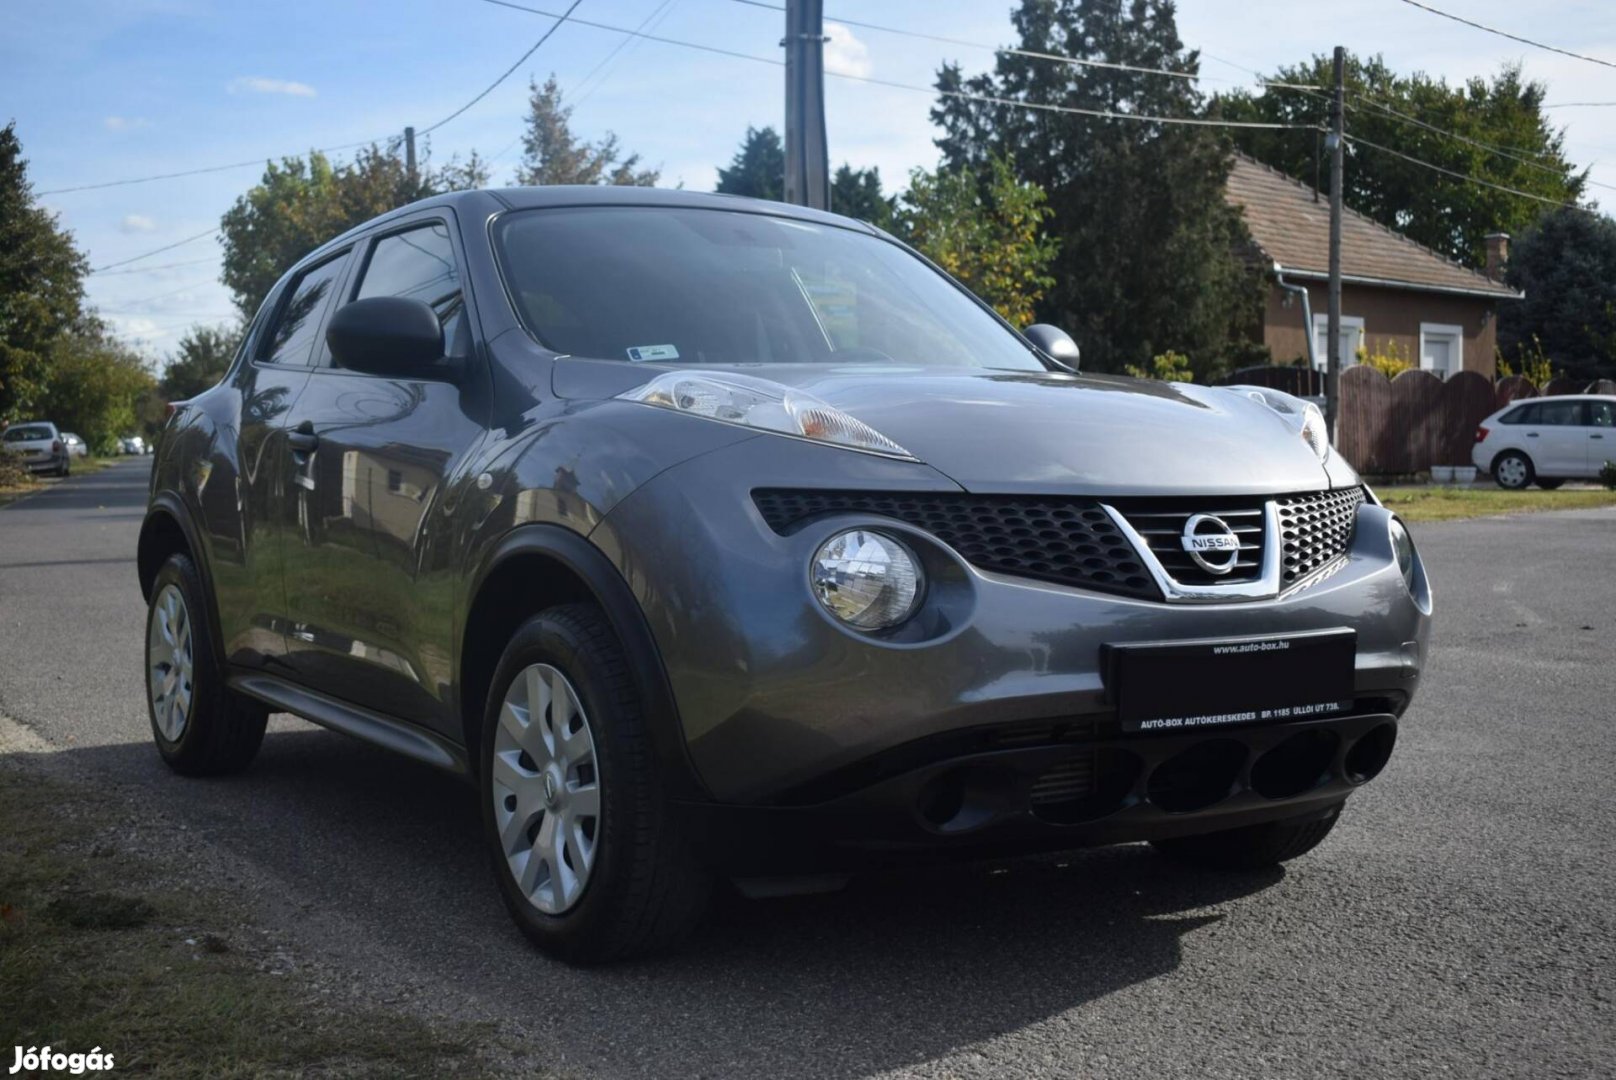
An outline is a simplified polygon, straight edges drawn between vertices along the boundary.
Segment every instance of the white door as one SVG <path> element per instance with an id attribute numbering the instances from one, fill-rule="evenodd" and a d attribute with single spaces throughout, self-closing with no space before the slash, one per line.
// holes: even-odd
<path id="1" fill-rule="evenodd" d="M 1605 462 L 1616 462 L 1616 401 L 1606 400 L 1590 400 L 1586 402 L 1588 411 L 1583 429 L 1586 457 L 1585 476 L 1597 477 Z"/>
<path id="2" fill-rule="evenodd" d="M 1577 477 L 1586 474 L 1588 433 L 1583 424 L 1584 403 L 1580 399 L 1558 400 L 1552 397 L 1541 400 L 1537 414 L 1537 422 L 1528 426 L 1524 436 L 1538 475 L 1551 478 Z"/>
<path id="3" fill-rule="evenodd" d="M 1420 331 L 1420 367 L 1444 378 L 1463 368 L 1463 332 L 1460 326 L 1422 323 Z"/>

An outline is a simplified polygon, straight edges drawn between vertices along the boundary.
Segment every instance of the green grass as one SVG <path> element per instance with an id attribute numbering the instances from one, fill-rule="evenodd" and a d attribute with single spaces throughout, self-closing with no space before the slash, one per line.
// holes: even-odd
<path id="1" fill-rule="evenodd" d="M 1491 515 L 1510 514 L 1616 506 L 1616 491 L 1594 490 L 1545 491 L 1541 490 L 1507 491 L 1500 489 L 1472 489 L 1428 487 L 1379 489 L 1376 493 L 1383 503 L 1410 522 L 1443 521 Z"/>
<path id="2" fill-rule="evenodd" d="M 176 884 L 173 870 L 107 841 L 131 812 L 99 792 L 67 785 L 0 758 L 0 1003 L 0 1043 L 11 1066 L 10 1047 L 50 1046 L 59 1053 L 112 1053 L 118 1070 L 173 1077 L 344 1076 L 477 1076 L 499 1071 L 485 1052 L 495 1037 L 484 1025 L 433 1023 L 398 1011 L 350 1005 L 318 990 L 296 968 L 288 972 L 230 897 Z"/>

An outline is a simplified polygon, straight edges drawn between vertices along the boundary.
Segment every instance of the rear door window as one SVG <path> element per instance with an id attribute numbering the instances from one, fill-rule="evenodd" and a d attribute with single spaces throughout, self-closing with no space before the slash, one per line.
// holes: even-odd
<path id="1" fill-rule="evenodd" d="M 1574 426 L 1582 424 L 1583 407 L 1581 401 L 1546 401 L 1538 404 L 1539 416 L 1535 423 L 1547 426 Z"/>
<path id="2" fill-rule="evenodd" d="M 316 337 L 346 262 L 346 252 L 302 273 L 288 288 L 259 354 L 261 362 L 291 366 L 308 366 L 316 354 Z"/>
<path id="3" fill-rule="evenodd" d="M 1589 412 L 1588 425 L 1601 428 L 1607 428 L 1616 427 L 1616 403 L 1604 401 L 1588 402 Z"/>

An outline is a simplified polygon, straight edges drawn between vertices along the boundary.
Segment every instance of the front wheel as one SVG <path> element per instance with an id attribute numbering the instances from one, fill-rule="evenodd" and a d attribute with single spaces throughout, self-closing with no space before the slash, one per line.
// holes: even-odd
<path id="1" fill-rule="evenodd" d="M 214 654 L 204 585 L 193 561 L 185 554 L 175 553 L 164 563 L 152 584 L 147 626 L 146 671 L 149 713 L 154 740 L 161 757 L 178 773 L 195 776 L 217 775 L 241 771 L 252 762 L 262 742 L 268 717 L 267 707 L 226 687 L 222 667 Z"/>
<path id="2" fill-rule="evenodd" d="M 505 649 L 493 679 L 482 728 L 480 775 L 485 835 L 502 899 L 521 930 L 538 948 L 564 961 L 586 964 L 666 949 L 691 931 L 705 906 L 708 878 L 693 862 L 664 797 L 643 714 L 623 649 L 602 613 L 592 605 L 574 604 L 552 608 L 524 622 Z"/>
<path id="3" fill-rule="evenodd" d="M 1529 486 L 1535 478 L 1535 470 L 1529 458 L 1519 451 L 1507 451 L 1494 460 L 1492 472 L 1497 485 L 1507 490 L 1521 490 Z"/>
<path id="4" fill-rule="evenodd" d="M 1205 834 L 1152 841 L 1153 846 L 1162 854 L 1181 862 L 1212 869 L 1249 871 L 1265 869 L 1305 854 L 1324 840 L 1339 818 L 1342 807 L 1339 803 L 1324 813 Z"/>

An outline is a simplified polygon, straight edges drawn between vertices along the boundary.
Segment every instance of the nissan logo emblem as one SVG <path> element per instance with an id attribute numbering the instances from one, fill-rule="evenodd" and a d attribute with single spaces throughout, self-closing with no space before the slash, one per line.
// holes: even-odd
<path id="1" fill-rule="evenodd" d="M 1184 527 L 1181 541 L 1183 548 L 1197 565 L 1209 573 L 1221 576 L 1234 570 L 1239 557 L 1240 540 L 1226 522 L 1212 514 L 1195 514 L 1188 519 Z"/>

